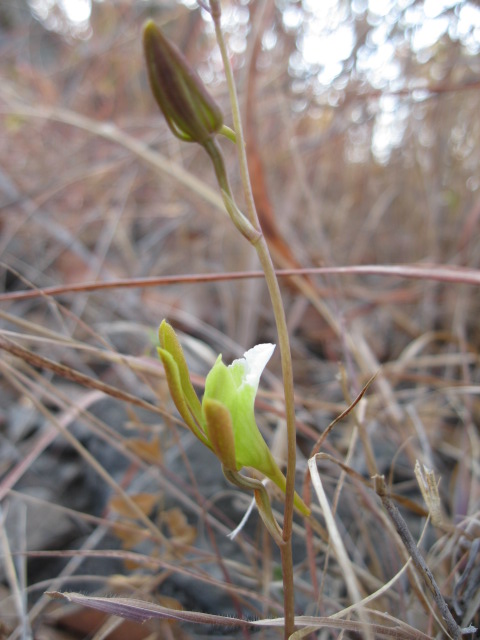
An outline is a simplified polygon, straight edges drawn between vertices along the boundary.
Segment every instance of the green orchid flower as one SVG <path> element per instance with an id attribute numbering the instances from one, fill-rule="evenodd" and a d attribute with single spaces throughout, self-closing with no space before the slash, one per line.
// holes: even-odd
<path id="1" fill-rule="evenodd" d="M 257 426 L 254 414 L 254 404 L 261 375 L 275 348 L 274 344 L 259 344 L 245 353 L 243 358 L 238 359 L 228 366 L 224 365 L 221 354 L 206 377 L 204 398 L 201 403 L 192 385 L 182 348 L 172 327 L 164 319 L 159 329 L 160 348 L 158 352 L 164 366 L 171 396 L 180 414 L 188 427 L 201 442 L 212 450 L 219 459 L 226 471 L 237 472 L 244 467 L 250 467 L 260 472 L 272 481 L 285 493 L 286 479 L 275 460 Z M 299 496 L 295 493 L 295 505 L 302 514 L 309 515 L 310 511 Z"/>

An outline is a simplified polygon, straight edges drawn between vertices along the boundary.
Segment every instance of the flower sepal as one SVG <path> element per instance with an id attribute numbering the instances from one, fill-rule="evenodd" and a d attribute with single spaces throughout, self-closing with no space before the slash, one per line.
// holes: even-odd
<path id="1" fill-rule="evenodd" d="M 237 464 L 235 452 L 235 443 L 232 419 L 229 411 L 225 405 L 218 401 L 211 398 L 207 398 L 202 402 L 203 413 L 205 418 L 206 430 L 208 439 L 214 452 L 221 462 L 224 468 L 237 471 Z"/>

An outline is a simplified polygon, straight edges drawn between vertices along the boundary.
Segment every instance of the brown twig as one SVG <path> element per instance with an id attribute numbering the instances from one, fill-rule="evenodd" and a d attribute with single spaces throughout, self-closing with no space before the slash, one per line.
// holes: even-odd
<path id="1" fill-rule="evenodd" d="M 398 533 L 414 564 L 421 575 L 427 587 L 431 592 L 451 637 L 457 640 L 462 639 L 463 631 L 455 621 L 436 582 L 434 577 L 419 550 L 405 522 L 396 506 L 388 494 L 384 477 L 376 474 L 373 478 L 375 491 L 382 501 L 384 507 L 392 521 Z M 470 628 L 465 630 L 465 633 L 469 633 L 473 630 Z"/>
<path id="2" fill-rule="evenodd" d="M 96 389 L 110 396 L 130 403 L 156 413 L 165 414 L 163 410 L 148 402 L 141 399 L 134 395 L 102 382 L 80 372 L 67 366 L 35 353 L 13 342 L 0 338 L 0 351 L 3 350 L 21 359 L 35 367 L 53 372 L 54 374 L 77 383 L 87 388 Z"/>
<path id="3" fill-rule="evenodd" d="M 82 282 L 74 284 L 53 286 L 25 291 L 19 291 L 0 293 L 0 301 L 13 301 L 39 297 L 47 295 L 53 296 L 63 294 L 110 289 L 133 288 L 143 288 L 200 282 L 212 282 L 265 278 L 263 271 L 242 271 L 213 274 L 209 273 L 139 278 L 119 279 L 108 281 Z M 277 277 L 285 277 L 315 275 L 322 276 L 334 274 L 339 275 L 372 275 L 444 282 L 451 282 L 462 284 L 480 285 L 480 270 L 454 266 L 444 267 L 440 265 L 431 264 L 413 265 L 360 265 L 356 266 L 283 269 L 275 271 Z"/>

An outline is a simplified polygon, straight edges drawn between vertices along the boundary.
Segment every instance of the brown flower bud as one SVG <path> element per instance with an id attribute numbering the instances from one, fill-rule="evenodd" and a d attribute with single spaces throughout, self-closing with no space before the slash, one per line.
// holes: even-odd
<path id="1" fill-rule="evenodd" d="M 157 103 L 165 117 L 169 127 L 176 136 L 184 141 L 195 142 L 204 145 L 223 127 L 223 116 L 221 110 L 206 89 L 201 79 L 175 45 L 167 40 L 153 21 L 149 20 L 144 27 L 143 42 L 148 73 L 151 89 Z"/>

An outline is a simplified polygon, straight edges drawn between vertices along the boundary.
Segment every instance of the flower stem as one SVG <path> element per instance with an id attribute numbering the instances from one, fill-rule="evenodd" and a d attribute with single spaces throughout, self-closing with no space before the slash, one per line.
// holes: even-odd
<path id="1" fill-rule="evenodd" d="M 232 196 L 223 158 L 222 154 L 215 139 L 213 138 L 203 145 L 206 151 L 212 160 L 218 183 L 220 187 L 223 201 L 226 208 L 232 220 L 237 228 L 248 241 L 254 246 L 262 234 L 238 208 Z"/>
<path id="2" fill-rule="evenodd" d="M 276 325 L 282 366 L 287 432 L 287 449 L 286 494 L 282 535 L 283 543 L 280 547 L 282 563 L 284 594 L 285 639 L 294 632 L 294 604 L 293 563 L 291 543 L 293 518 L 295 472 L 296 464 L 296 436 L 293 373 L 289 339 L 284 307 L 278 282 L 268 247 L 264 237 L 261 233 L 258 238 L 250 240 L 257 252 L 265 277 L 273 309 Z M 217 41 L 221 52 L 229 91 L 241 175 L 247 210 L 247 218 L 255 230 L 261 229 L 253 198 L 247 163 L 246 151 L 238 99 L 232 70 L 221 26 L 221 12 L 219 0 L 210 0 L 211 14 L 214 22 Z"/>
<path id="3" fill-rule="evenodd" d="M 236 471 L 229 469 L 222 465 L 223 472 L 227 480 L 231 483 L 243 489 L 253 490 L 258 510 L 267 529 L 272 537 L 281 549 L 285 545 L 282 538 L 282 532 L 274 517 L 267 492 L 262 482 L 253 478 L 246 477 Z"/>

